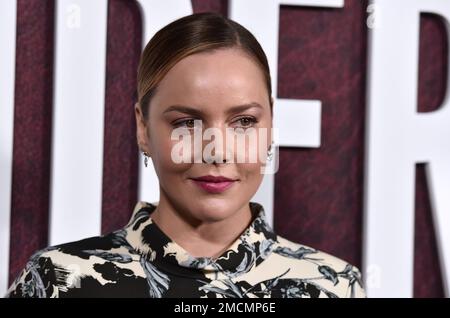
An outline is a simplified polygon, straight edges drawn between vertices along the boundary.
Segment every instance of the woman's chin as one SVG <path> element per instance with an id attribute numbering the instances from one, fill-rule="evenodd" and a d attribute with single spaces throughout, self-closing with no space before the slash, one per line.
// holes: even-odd
<path id="1" fill-rule="evenodd" d="M 201 199 L 195 203 L 195 207 L 193 209 L 196 218 L 205 222 L 216 222 L 221 221 L 228 218 L 234 214 L 237 210 L 232 207 L 235 206 L 228 201 L 230 200 L 226 200 L 222 199 Z"/>

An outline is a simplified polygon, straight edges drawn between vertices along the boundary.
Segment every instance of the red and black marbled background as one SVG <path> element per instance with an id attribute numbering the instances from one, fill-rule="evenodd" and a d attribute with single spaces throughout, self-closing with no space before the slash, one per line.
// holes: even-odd
<path id="1" fill-rule="evenodd" d="M 365 99 L 367 55 L 366 0 L 345 0 L 345 7 L 340 9 L 327 9 L 281 6 L 280 17 L 280 32 L 277 98 L 318 99 L 322 101 L 322 139 L 320 148 L 280 148 L 280 170 L 276 175 L 275 198 L 275 229 L 286 238 L 321 249 L 344 259 L 360 267 L 362 255 L 362 213 L 365 116 Z M 11 235 L 10 280 L 11 282 L 34 251 L 47 246 L 49 196 L 53 76 L 54 20 L 55 0 L 18 0 L 18 11 L 14 130 L 14 148 Z M 125 225 L 137 199 L 138 162 L 133 109 L 136 86 L 136 72 L 141 46 L 141 23 L 136 3 L 132 0 L 109 0 L 108 17 L 104 167 L 102 221 L 102 233 L 110 232 Z M 414 297 L 443 297 L 443 289 L 423 165 L 418 165 L 416 180 L 416 222 L 414 272 Z M 444 97 L 447 74 L 447 45 L 444 25 L 436 16 L 423 14 L 421 18 L 420 37 L 419 112 L 432 111 L 439 107 Z M 227 15 L 228 1 L 218 0 L 192 0 L 194 12 L 214 11 Z"/>

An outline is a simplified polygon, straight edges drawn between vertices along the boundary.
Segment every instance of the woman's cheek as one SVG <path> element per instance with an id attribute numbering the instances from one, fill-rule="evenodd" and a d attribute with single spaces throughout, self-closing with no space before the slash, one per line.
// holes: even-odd
<path id="1" fill-rule="evenodd" d="M 261 164 L 257 163 L 245 163 L 243 164 L 237 164 L 237 166 L 239 173 L 242 178 L 248 185 L 253 184 L 257 187 L 258 187 L 260 182 L 262 181 L 263 176 L 261 173 L 261 169 L 260 171 Z"/>
<path id="2" fill-rule="evenodd" d="M 175 172 L 180 171 L 184 171 L 190 167 L 191 163 L 187 162 L 180 162 L 180 159 L 182 159 L 182 153 L 178 151 L 180 148 L 179 141 L 174 141 L 169 139 L 162 143 L 161 144 L 161 157 L 160 155 L 161 164 L 167 171 L 171 171 Z M 189 149 L 183 149 L 183 151 L 189 151 Z M 189 158 L 190 161 L 190 155 Z"/>

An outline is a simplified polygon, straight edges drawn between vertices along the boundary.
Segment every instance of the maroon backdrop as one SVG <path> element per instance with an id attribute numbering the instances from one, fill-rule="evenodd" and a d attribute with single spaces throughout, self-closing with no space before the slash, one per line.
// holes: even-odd
<path id="1" fill-rule="evenodd" d="M 322 103 L 322 136 L 320 148 L 280 148 L 280 171 L 276 174 L 275 197 L 275 229 L 288 239 L 312 246 L 340 257 L 360 267 L 362 258 L 362 213 L 364 153 L 367 28 L 365 24 L 367 0 L 346 0 L 344 9 L 327 9 L 281 6 L 280 17 L 278 76 L 278 90 L 276 94 L 278 98 L 320 99 Z M 54 21 L 55 2 L 50 0 L 18 0 L 17 42 L 12 210 L 11 229 L 10 282 L 15 277 L 33 252 L 47 245 L 49 197 L 53 75 Z M 136 73 L 141 47 L 141 22 L 136 3 L 132 0 L 109 0 L 108 16 L 104 168 L 102 219 L 102 233 L 109 232 L 125 225 L 137 200 L 137 185 L 138 165 L 133 108 L 136 88 Z M 416 237 L 414 267 L 414 297 L 443 297 L 443 289 L 431 216 L 428 192 L 423 165 L 418 165 L 416 180 Z M 443 100 L 447 75 L 447 48 L 444 25 L 435 15 L 422 15 L 420 33 L 419 112 L 435 110 Z M 204 1 L 192 0 L 194 12 L 211 11 L 227 14 L 228 1 L 212 0 Z"/>

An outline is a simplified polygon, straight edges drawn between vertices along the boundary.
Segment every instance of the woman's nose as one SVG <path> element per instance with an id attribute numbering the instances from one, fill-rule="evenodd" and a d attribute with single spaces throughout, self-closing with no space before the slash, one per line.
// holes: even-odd
<path id="1" fill-rule="evenodd" d="M 215 164 L 223 164 L 231 161 L 233 153 L 232 148 L 233 147 L 231 139 L 232 135 L 227 136 L 227 129 L 225 125 L 219 125 L 221 124 L 211 127 L 207 127 L 203 133 L 203 147 L 202 151 L 203 155 L 202 157 L 204 163 Z"/>

